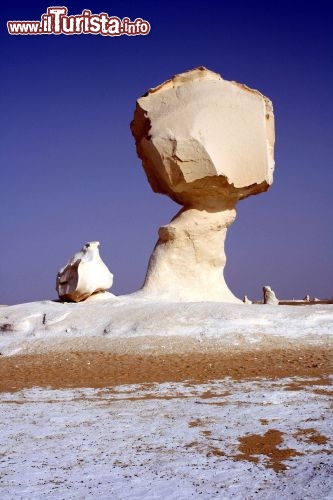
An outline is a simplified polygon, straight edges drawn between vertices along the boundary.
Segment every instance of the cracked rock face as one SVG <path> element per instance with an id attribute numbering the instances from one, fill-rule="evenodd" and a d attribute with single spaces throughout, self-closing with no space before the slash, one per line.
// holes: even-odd
<path id="1" fill-rule="evenodd" d="M 58 273 L 56 283 L 56 289 L 60 299 L 70 301 L 79 302 L 85 300 L 93 294 L 107 290 L 113 285 L 113 276 L 102 260 L 99 254 L 99 247 L 100 243 L 96 241 L 85 243 L 80 252 L 76 253 Z"/>
<path id="2" fill-rule="evenodd" d="M 240 302 L 228 288 L 224 280 L 223 271 L 225 263 L 224 244 L 227 228 L 234 221 L 236 203 L 245 197 L 266 191 L 273 181 L 274 117 L 271 101 L 258 92 L 238 83 L 225 80 L 219 75 L 201 67 L 178 75 L 149 91 L 138 100 L 131 129 L 136 141 L 136 148 L 153 191 L 167 195 L 184 207 L 169 224 L 160 228 L 158 241 L 150 260 L 142 293 L 180 300 L 212 300 L 232 302 Z"/>
<path id="3" fill-rule="evenodd" d="M 156 192 L 165 194 L 182 205 L 194 207 L 215 207 L 219 202 L 223 205 L 229 199 L 233 204 L 238 200 L 267 190 L 273 179 L 274 161 L 273 157 L 274 137 L 274 119 L 271 101 L 258 92 L 238 83 L 224 80 L 219 75 L 204 68 L 198 68 L 176 76 L 148 92 L 138 100 L 134 118 L 131 124 L 131 129 L 136 141 L 138 155 L 141 159 L 151 187 Z"/>

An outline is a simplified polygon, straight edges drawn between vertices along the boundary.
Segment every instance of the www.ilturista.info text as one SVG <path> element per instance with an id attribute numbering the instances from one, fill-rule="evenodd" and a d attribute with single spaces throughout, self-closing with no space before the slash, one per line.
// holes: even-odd
<path id="1" fill-rule="evenodd" d="M 105 36 L 117 36 L 126 35 L 130 36 L 143 35 L 147 35 L 150 31 L 151 27 L 148 21 L 138 18 L 133 21 L 126 17 L 122 19 L 115 16 L 109 17 L 107 13 L 94 14 L 89 10 L 83 10 L 81 15 L 68 16 L 68 9 L 65 7 L 49 7 L 46 14 L 43 14 L 40 21 L 8 21 L 7 24 L 9 34 L 16 35 L 28 35 L 61 34 L 71 35 L 80 34 L 99 34 Z"/>

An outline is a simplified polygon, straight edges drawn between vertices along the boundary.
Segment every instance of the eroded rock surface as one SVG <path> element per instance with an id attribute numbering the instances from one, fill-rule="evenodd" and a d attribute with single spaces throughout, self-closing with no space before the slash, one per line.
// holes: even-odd
<path id="1" fill-rule="evenodd" d="M 270 286 L 264 286 L 263 289 L 263 294 L 264 304 L 274 305 L 278 305 L 279 303 L 279 301 L 276 296 L 274 291 L 272 290 Z"/>
<path id="2" fill-rule="evenodd" d="M 190 208 L 181 210 L 169 224 L 159 229 L 159 239 L 151 256 L 143 289 L 147 294 L 175 300 L 198 301 L 205 300 L 233 302 L 238 302 L 225 283 L 223 276 L 223 270 L 226 260 L 224 249 L 224 244 L 227 228 L 233 221 L 236 214 L 235 210 L 226 210 L 222 212 L 210 212 Z"/>
<path id="3" fill-rule="evenodd" d="M 220 75 L 201 67 L 175 76 L 161 85 L 149 91 L 137 101 L 137 106 L 131 128 L 136 141 L 137 150 L 152 188 L 156 192 L 166 194 L 182 205 L 201 208 L 212 205 L 214 208 L 227 199 L 231 199 L 232 203 L 247 196 L 267 190 L 273 179 L 274 162 L 273 157 L 274 135 L 274 119 L 271 101 L 258 92 L 238 83 L 224 80 Z"/>
<path id="4" fill-rule="evenodd" d="M 76 253 L 58 273 L 56 283 L 56 289 L 60 299 L 77 302 L 83 301 L 95 293 L 99 292 L 103 292 L 111 288 L 113 281 L 113 276 L 102 260 L 99 254 L 99 241 L 93 241 L 85 244 L 80 252 Z"/>
<path id="5" fill-rule="evenodd" d="M 227 228 L 235 218 L 235 206 L 238 201 L 250 195 L 266 191 L 272 183 L 274 166 L 273 152 L 274 142 L 274 119 L 271 102 L 259 92 L 237 83 L 224 80 L 220 75 L 201 67 L 176 76 L 148 92 L 138 100 L 131 129 L 136 141 L 137 152 L 142 161 L 149 183 L 155 192 L 165 194 L 184 207 L 170 224 L 159 229 L 159 239 L 151 257 L 143 290 L 146 294 L 164 296 L 181 300 L 214 300 L 238 302 L 225 283 L 223 273 L 225 263 L 224 244 Z"/>

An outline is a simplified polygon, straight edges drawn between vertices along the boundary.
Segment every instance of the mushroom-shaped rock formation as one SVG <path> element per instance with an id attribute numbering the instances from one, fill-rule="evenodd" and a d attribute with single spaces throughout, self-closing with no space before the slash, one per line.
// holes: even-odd
<path id="1" fill-rule="evenodd" d="M 235 206 L 238 201 L 250 195 L 266 191 L 272 183 L 274 166 L 273 152 L 274 146 L 274 118 L 271 102 L 259 92 L 237 83 L 224 80 L 220 75 L 201 67 L 176 76 L 148 92 L 138 100 L 131 129 L 136 141 L 137 152 L 142 161 L 149 183 L 155 192 L 165 194 L 184 207 L 169 224 L 160 228 L 158 241 L 151 257 L 143 289 L 145 294 L 180 300 L 213 300 L 231 302 L 241 302 L 229 290 L 224 280 L 223 272 L 226 260 L 224 246 L 227 228 L 235 220 Z"/>
<path id="2" fill-rule="evenodd" d="M 113 276 L 100 257 L 98 248 L 100 244 L 98 241 L 87 242 L 80 251 L 70 258 L 65 267 L 60 270 L 57 275 L 56 285 L 56 289 L 61 300 L 65 300 L 77 302 L 83 301 L 93 294 L 98 292 L 102 292 L 109 289 L 112 285 L 113 281 Z"/>

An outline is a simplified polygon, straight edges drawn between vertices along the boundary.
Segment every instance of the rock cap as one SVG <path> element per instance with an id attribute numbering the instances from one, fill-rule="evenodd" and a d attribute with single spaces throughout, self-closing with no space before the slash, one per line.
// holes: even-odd
<path id="1" fill-rule="evenodd" d="M 225 203 L 234 205 L 238 200 L 267 190 L 273 181 L 274 119 L 272 102 L 258 91 L 233 81 L 224 80 L 220 75 L 203 67 L 199 67 L 175 76 L 156 87 L 149 90 L 145 95 L 138 99 L 131 129 L 136 141 L 137 152 L 142 161 L 149 183 L 154 191 L 170 196 L 173 200 L 185 206 L 199 207 Z"/>

